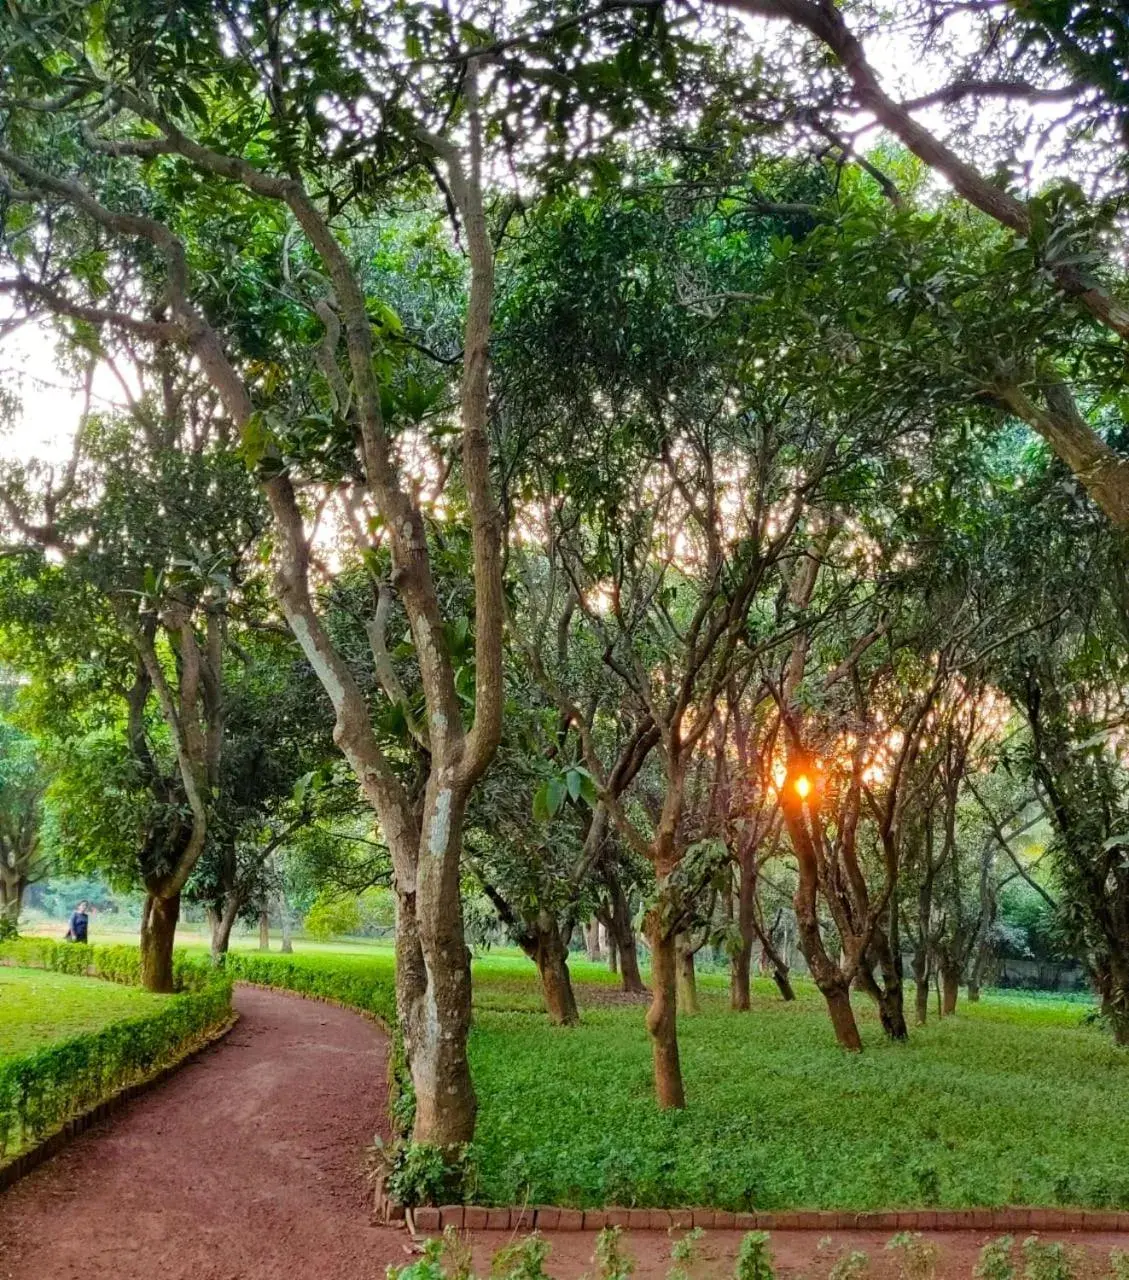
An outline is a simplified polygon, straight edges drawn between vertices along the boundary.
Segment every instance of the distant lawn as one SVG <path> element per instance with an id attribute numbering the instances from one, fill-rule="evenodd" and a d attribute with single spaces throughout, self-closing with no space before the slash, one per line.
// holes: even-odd
<path id="1" fill-rule="evenodd" d="M 0 1058 L 22 1054 L 56 1041 L 99 1028 L 117 1020 L 149 1011 L 168 998 L 114 983 L 38 970 L 0 967 Z"/>
<path id="2" fill-rule="evenodd" d="M 912 1031 L 909 1045 L 888 1044 L 866 1000 L 857 1000 L 866 1052 L 853 1058 L 837 1049 L 817 992 L 802 982 L 797 1003 L 784 1005 L 769 982 L 757 982 L 754 1012 L 734 1015 L 719 995 L 706 994 L 701 1015 L 680 1019 L 679 1031 L 689 1108 L 683 1113 L 660 1113 L 653 1103 L 650 1050 L 641 1007 L 599 1007 L 597 991 L 578 986 L 584 1025 L 574 1030 L 551 1028 L 537 1012 L 531 977 L 526 997 L 499 964 L 488 959 L 476 968 L 476 1018 L 471 1040 L 471 1059 L 480 1109 L 475 1147 L 479 1200 L 501 1203 L 700 1205 L 731 1209 L 945 1207 L 1027 1204 L 1129 1208 L 1129 1052 L 1118 1050 L 1100 1030 L 1083 1025 L 1087 1003 L 988 992 L 979 1005 L 962 1004 L 958 1016 Z M 590 966 L 575 965 L 579 980 Z"/>

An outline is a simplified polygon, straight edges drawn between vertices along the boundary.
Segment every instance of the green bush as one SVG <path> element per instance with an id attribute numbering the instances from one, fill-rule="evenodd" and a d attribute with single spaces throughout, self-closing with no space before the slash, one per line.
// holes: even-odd
<path id="1" fill-rule="evenodd" d="M 392 955 L 374 957 L 343 954 L 278 954 L 247 951 L 230 951 L 226 957 L 225 970 L 233 979 L 331 1000 L 375 1016 L 388 1028 L 396 1027 L 396 1014 L 394 963 Z"/>
<path id="2" fill-rule="evenodd" d="M 0 1062 L 0 1160 L 44 1136 L 74 1116 L 170 1063 L 230 1017 L 231 980 L 202 961 L 178 956 L 175 971 L 179 993 L 166 998 L 154 1012 L 131 1017 Z M 38 939 L 0 943 L 0 963 L 96 977 L 124 983 L 137 982 L 140 961 L 135 948 L 76 945 Z"/>

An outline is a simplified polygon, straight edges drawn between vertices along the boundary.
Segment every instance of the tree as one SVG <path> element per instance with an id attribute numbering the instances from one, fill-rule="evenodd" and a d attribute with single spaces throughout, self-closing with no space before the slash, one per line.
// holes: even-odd
<path id="1" fill-rule="evenodd" d="M 1129 309 L 1118 295 L 1124 274 L 1118 265 L 1114 226 L 1118 190 L 1085 193 L 1075 181 L 1060 181 L 1033 199 L 1016 192 L 1013 178 L 1039 127 L 1029 115 L 1025 131 L 1011 118 L 990 140 L 999 160 L 998 176 L 981 172 L 962 151 L 960 128 L 946 140 L 923 124 L 917 113 L 942 105 L 957 113 L 998 103 L 1066 102 L 1074 106 L 1063 134 L 1072 146 L 1109 136 L 1124 149 L 1124 114 L 1119 104 L 1118 73 L 1127 62 L 1123 24 L 1105 17 L 1100 6 L 1013 5 L 991 3 L 975 7 L 938 0 L 917 6 L 923 62 L 958 68 L 971 42 L 975 70 L 915 99 L 902 101 L 882 83 L 859 33 L 878 11 L 866 2 L 843 7 L 830 0 L 719 0 L 719 4 L 743 14 L 782 22 L 816 42 L 793 52 L 803 70 L 787 115 L 881 180 L 883 193 L 898 207 L 904 202 L 899 187 L 869 161 L 854 154 L 845 120 L 863 112 L 951 185 L 955 193 L 1006 231 L 1008 247 L 1023 263 L 1024 293 L 1033 300 L 1047 292 L 1047 282 L 1084 315 L 1099 345 L 1103 332 L 1120 351 L 1129 339 Z M 1065 460 L 1115 526 L 1129 529 L 1129 464 L 1084 416 L 1067 381 L 1058 372 L 1046 370 L 1047 355 L 1010 382 L 1002 399 Z M 1114 358 L 1108 387 L 1119 381 Z M 960 24 L 958 36 L 950 35 L 949 18 Z M 1065 352 L 1050 346 L 1050 362 Z M 1124 173 L 1123 155 L 1114 164 Z"/>
<path id="2" fill-rule="evenodd" d="M 84 684 L 92 697 L 115 702 L 117 723 L 132 758 L 128 791 L 150 797 L 138 844 L 132 826 L 107 825 L 109 861 L 133 867 L 147 894 L 141 933 L 142 977 L 147 989 L 172 990 L 172 947 L 182 894 L 207 844 L 220 785 L 226 708 L 224 677 L 232 614 L 255 595 L 248 574 L 249 551 L 263 528 L 260 501 L 223 425 L 214 419 L 215 402 L 192 369 L 178 368 L 164 349 L 151 364 L 135 360 L 131 372 L 139 391 L 126 414 L 104 417 L 87 411 L 75 434 L 73 454 L 61 477 L 36 463 L 10 464 L 0 476 L 0 527 L 12 540 L 7 567 L 11 585 L 3 604 L 14 662 L 46 685 Z M 106 347 L 104 357 L 129 369 L 130 350 Z M 161 743 L 153 742 L 152 702 L 159 709 Z M 55 701 L 63 720 L 75 720 L 74 710 Z M 88 664 L 91 651 L 101 659 L 93 671 Z"/>
<path id="3" fill-rule="evenodd" d="M 43 797 L 47 781 L 35 740 L 19 728 L 14 715 L 18 708 L 18 684 L 0 683 L 0 937 L 17 933 L 24 893 L 28 887 L 45 877 L 49 865 L 41 844 L 41 828 L 43 817 Z"/>

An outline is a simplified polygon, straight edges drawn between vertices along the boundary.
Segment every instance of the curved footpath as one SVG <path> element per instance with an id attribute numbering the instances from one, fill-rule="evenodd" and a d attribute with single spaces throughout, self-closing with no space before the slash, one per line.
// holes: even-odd
<path id="1" fill-rule="evenodd" d="M 383 1106 L 387 1040 L 371 1022 L 332 1005 L 241 986 L 234 995 L 240 1021 L 229 1035 L 119 1112 L 70 1143 L 60 1154 L 0 1196 L 0 1280 L 280 1280 L 353 1280 L 383 1276 L 387 1262 L 404 1259 L 405 1233 L 369 1225 L 371 1199 L 362 1171 L 364 1150 L 377 1132 L 389 1136 Z"/>
<path id="2" fill-rule="evenodd" d="M 383 1108 L 387 1040 L 373 1024 L 349 1011 L 286 994 L 238 986 L 234 999 L 241 1021 L 229 1036 L 80 1138 L 0 1197 L 0 1280 L 382 1280 L 388 1265 L 408 1262 L 409 1235 L 399 1229 L 371 1225 L 370 1195 L 362 1170 L 365 1149 L 377 1133 L 389 1136 Z M 825 1277 L 837 1257 L 855 1248 L 869 1252 L 875 1278 L 898 1274 L 884 1247 L 890 1233 L 836 1232 L 822 1246 L 817 1232 L 782 1231 L 771 1234 L 781 1276 Z M 989 1232 L 960 1231 L 935 1234 L 942 1255 L 937 1280 L 966 1280 Z M 593 1233 L 553 1232 L 549 1270 L 562 1278 L 592 1274 Z M 655 1231 L 628 1233 L 625 1245 L 636 1261 L 636 1280 L 661 1280 L 671 1268 L 669 1237 Z M 699 1262 L 689 1268 L 694 1279 L 730 1276 L 741 1233 L 709 1231 L 699 1247 Z M 510 1240 L 509 1232 L 474 1232 L 476 1273 L 487 1276 L 491 1254 Z M 1074 1241 L 1103 1262 L 1113 1244 L 1129 1250 L 1129 1236 L 1086 1235 Z"/>

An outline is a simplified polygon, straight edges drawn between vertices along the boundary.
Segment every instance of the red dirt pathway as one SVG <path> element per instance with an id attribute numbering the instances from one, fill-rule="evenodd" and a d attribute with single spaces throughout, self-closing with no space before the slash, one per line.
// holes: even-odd
<path id="1" fill-rule="evenodd" d="M 387 1040 L 369 1021 L 334 1006 L 239 986 L 234 1000 L 241 1019 L 230 1035 L 104 1123 L 83 1134 L 56 1157 L 0 1197 L 0 1279 L 7 1280 L 275 1280 L 364 1280 L 382 1276 L 388 1261 L 404 1261 L 405 1233 L 372 1227 L 362 1167 L 364 1149 L 386 1125 L 383 1109 Z"/>
<path id="2" fill-rule="evenodd" d="M 0 1197 L 0 1280 L 382 1280 L 387 1265 L 408 1262 L 406 1231 L 372 1226 L 362 1166 L 364 1150 L 378 1131 L 388 1137 L 383 1109 L 386 1040 L 371 1023 L 342 1009 L 280 993 L 239 987 L 234 1000 L 242 1019 L 229 1036 L 107 1121 L 83 1134 L 59 1155 Z M 772 1241 L 782 1276 L 823 1280 L 841 1252 L 861 1248 L 871 1255 L 874 1277 L 895 1275 L 882 1234 L 834 1233 L 833 1246 L 820 1249 L 818 1232 L 779 1232 Z M 552 1233 L 549 1271 L 570 1280 L 592 1272 L 593 1238 L 590 1233 Z M 629 1233 L 623 1244 L 636 1261 L 635 1280 L 663 1280 L 670 1268 L 671 1241 L 660 1232 Z M 954 1232 L 935 1235 L 943 1257 L 937 1280 L 968 1280 L 986 1232 Z M 730 1276 L 740 1232 L 709 1232 L 691 1274 L 693 1280 Z M 1129 1236 L 1075 1236 L 1072 1244 L 1089 1253 L 1094 1275 L 1103 1275 L 1110 1246 L 1129 1249 Z M 488 1275 L 490 1257 L 510 1236 L 484 1231 L 473 1239 L 477 1274 Z"/>

